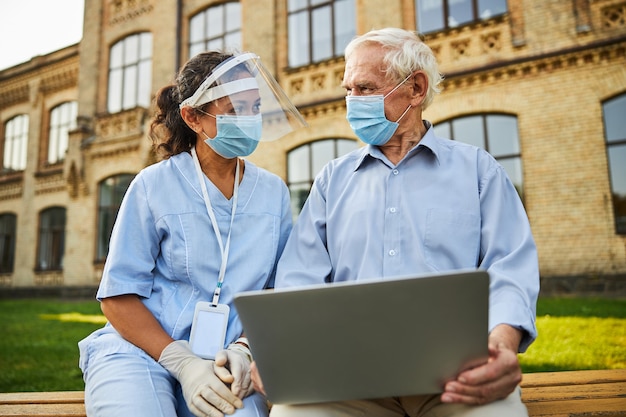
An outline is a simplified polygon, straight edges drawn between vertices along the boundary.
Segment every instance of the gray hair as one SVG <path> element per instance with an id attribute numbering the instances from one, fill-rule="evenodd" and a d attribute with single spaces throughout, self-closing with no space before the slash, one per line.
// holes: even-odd
<path id="1" fill-rule="evenodd" d="M 355 37 L 345 48 L 345 58 L 347 59 L 358 47 L 369 44 L 380 44 L 386 51 L 383 61 L 387 68 L 387 77 L 394 82 L 399 82 L 413 72 L 419 70 L 423 71 L 428 79 L 428 89 L 425 100 L 422 105 L 422 109 L 426 109 L 432 102 L 435 95 L 441 91 L 440 84 L 444 77 L 439 73 L 437 61 L 430 47 L 423 42 L 417 33 L 397 28 L 386 28 L 368 32 L 360 36 Z"/>

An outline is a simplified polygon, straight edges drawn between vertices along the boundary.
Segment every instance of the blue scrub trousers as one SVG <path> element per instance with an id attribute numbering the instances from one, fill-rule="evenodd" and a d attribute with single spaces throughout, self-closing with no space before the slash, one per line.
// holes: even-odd
<path id="1" fill-rule="evenodd" d="M 130 416 L 137 417 L 193 417 L 185 402 L 180 385 L 164 368 L 138 348 L 135 352 L 114 353 L 98 355 L 90 358 L 90 363 L 85 377 L 85 403 L 87 416 L 110 417 Z M 244 408 L 237 410 L 234 417 L 268 417 L 268 411 L 266 398 L 257 392 L 243 399 Z"/>

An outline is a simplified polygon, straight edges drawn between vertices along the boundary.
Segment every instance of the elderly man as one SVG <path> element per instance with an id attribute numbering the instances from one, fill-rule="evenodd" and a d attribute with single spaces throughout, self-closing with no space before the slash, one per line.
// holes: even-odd
<path id="1" fill-rule="evenodd" d="M 472 268 L 487 269 L 491 277 L 490 293 L 489 360 L 485 364 L 463 372 L 445 385 L 443 393 L 435 395 L 400 397 L 307 405 L 274 405 L 271 417 L 328 416 L 481 416 L 506 417 L 528 416 L 521 399 L 519 385 L 522 376 L 516 353 L 524 351 L 536 337 L 535 310 L 539 286 L 537 253 L 526 214 L 516 191 L 501 165 L 483 149 L 436 136 L 430 122 L 422 120 L 422 112 L 432 101 L 441 79 L 432 50 L 413 32 L 389 28 L 369 32 L 353 40 L 346 48 L 346 67 L 342 86 L 347 90 L 347 118 L 356 135 L 368 145 L 330 162 L 318 175 L 278 265 L 275 287 L 286 287 Z M 389 340 L 389 351 L 372 360 L 384 361 L 386 355 L 394 355 L 394 346 L 403 343 L 403 334 L 398 334 L 396 340 Z M 257 389 L 264 390 L 257 374 L 255 380 Z"/>

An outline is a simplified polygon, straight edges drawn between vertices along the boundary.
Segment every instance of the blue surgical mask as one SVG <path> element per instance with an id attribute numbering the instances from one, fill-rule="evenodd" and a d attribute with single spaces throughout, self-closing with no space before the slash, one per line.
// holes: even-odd
<path id="1" fill-rule="evenodd" d="M 247 156 L 251 154 L 256 148 L 261 139 L 262 127 L 262 116 L 259 114 L 251 116 L 219 115 L 215 116 L 217 123 L 216 122 L 217 133 L 214 138 L 207 137 L 205 143 L 221 156 L 228 159 Z"/>
<path id="2" fill-rule="evenodd" d="M 405 111 L 395 123 L 390 121 L 385 117 L 384 99 L 391 94 L 405 82 L 411 75 L 406 78 L 385 96 L 381 95 L 359 96 L 346 96 L 347 113 L 346 117 L 351 127 L 355 133 L 364 143 L 377 146 L 383 145 L 388 142 L 397 129 L 399 125 L 398 123 L 411 107 L 410 104 Z"/>

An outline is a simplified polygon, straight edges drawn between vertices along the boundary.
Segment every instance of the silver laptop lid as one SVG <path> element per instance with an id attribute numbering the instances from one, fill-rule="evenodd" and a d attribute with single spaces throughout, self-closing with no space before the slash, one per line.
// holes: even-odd
<path id="1" fill-rule="evenodd" d="M 460 370 L 485 361 L 487 357 L 489 277 L 486 271 L 474 271 L 328 284 L 285 290 L 255 291 L 236 295 L 235 302 L 270 402 L 292 404 L 425 394 L 441 392 L 444 382 L 454 377 Z"/>

